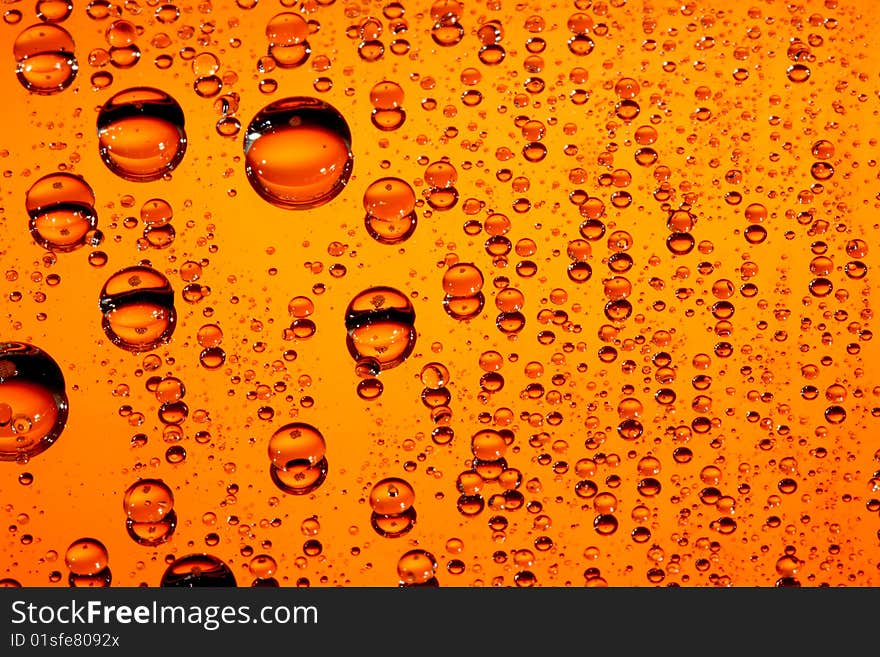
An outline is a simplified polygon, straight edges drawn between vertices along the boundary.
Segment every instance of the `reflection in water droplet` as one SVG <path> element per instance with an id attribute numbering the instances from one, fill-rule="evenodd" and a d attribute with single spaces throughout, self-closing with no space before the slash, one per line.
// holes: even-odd
<path id="1" fill-rule="evenodd" d="M 369 377 L 359 381 L 356 387 L 356 392 L 358 397 L 366 401 L 374 400 L 380 397 L 384 390 L 384 385 L 378 378 Z"/>
<path id="2" fill-rule="evenodd" d="M 93 574 L 83 575 L 71 572 L 68 577 L 68 583 L 70 587 L 77 588 L 107 588 L 111 586 L 112 578 L 112 572 L 108 566 L 100 571 Z"/>
<path id="3" fill-rule="evenodd" d="M 174 306 L 174 292 L 167 278 L 151 267 L 136 265 L 118 271 L 108 279 L 100 293 L 99 306 L 102 313 L 102 328 L 109 339 L 118 347 L 136 353 L 149 351 L 169 341 L 176 325 L 176 312 Z"/>
<path id="4" fill-rule="evenodd" d="M 317 489 L 325 481 L 328 471 L 328 463 L 325 457 L 312 466 L 305 462 L 283 469 L 270 463 L 270 478 L 279 489 L 288 494 L 301 495 L 309 493 Z"/>
<path id="5" fill-rule="evenodd" d="M 385 538 L 398 538 L 408 533 L 415 525 L 417 518 L 415 507 L 411 507 L 404 512 L 388 515 L 372 512 L 370 521 L 373 529 L 381 536 Z"/>
<path id="6" fill-rule="evenodd" d="M 245 166 L 247 177 L 255 191 L 268 202 L 282 209 L 309 209 L 325 204 L 342 192 L 352 172 L 351 132 L 345 119 L 334 107 L 318 99 L 306 97 L 293 97 L 277 101 L 263 108 L 251 121 L 246 131 L 244 142 Z"/>
<path id="7" fill-rule="evenodd" d="M 206 369 L 213 370 L 219 368 L 225 363 L 226 357 L 225 351 L 220 347 L 207 347 L 199 354 L 199 363 Z"/>
<path id="8" fill-rule="evenodd" d="M 136 87 L 121 91 L 110 98 L 100 109 L 97 122 L 99 152 L 102 160 L 111 171 L 129 182 L 143 182 L 157 180 L 173 171 L 183 159 L 187 146 L 187 137 L 184 129 L 185 121 L 183 111 L 177 101 L 163 91 L 148 87 Z"/>
<path id="9" fill-rule="evenodd" d="M 64 378 L 60 367 L 47 353 L 30 344 L 16 342 L 0 343 L 0 460 L 24 463 L 49 448 L 57 439 L 65 427 L 68 416 L 68 401 Z"/>
<path id="10" fill-rule="evenodd" d="M 443 300 L 443 307 L 446 313 L 454 319 L 461 321 L 472 319 L 478 316 L 483 309 L 485 302 L 485 296 L 481 291 L 475 294 L 468 296 L 456 296 L 446 295 Z"/>
<path id="11" fill-rule="evenodd" d="M 139 545 L 143 545 L 149 547 L 154 547 L 166 542 L 170 538 L 177 526 L 177 514 L 173 511 L 169 511 L 165 517 L 156 522 L 139 522 L 129 519 L 125 521 L 125 528 L 132 540 Z"/>

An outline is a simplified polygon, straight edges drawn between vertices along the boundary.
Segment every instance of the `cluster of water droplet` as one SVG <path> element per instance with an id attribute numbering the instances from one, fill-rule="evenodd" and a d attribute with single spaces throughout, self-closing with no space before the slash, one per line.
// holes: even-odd
<path id="1" fill-rule="evenodd" d="M 607 584 L 615 567 L 627 581 L 727 584 L 746 570 L 731 540 L 760 545 L 750 556 L 783 586 L 799 585 L 807 551 L 812 582 L 844 569 L 837 509 L 859 501 L 872 517 L 880 510 L 877 453 L 862 446 L 880 412 L 880 388 L 859 361 L 872 345 L 871 218 L 877 197 L 857 188 L 874 184 L 876 134 L 859 135 L 859 114 L 876 94 L 862 63 L 831 53 L 830 43 L 843 44 L 836 0 L 812 8 L 763 5 L 727 11 L 697 1 L 666 9 L 576 0 L 571 7 L 544 9 L 438 0 L 420 9 L 389 1 L 378 10 L 326 1 L 281 1 L 281 9 L 238 0 L 235 8 L 94 0 L 81 9 L 97 36 L 60 25 L 81 10 L 66 0 L 37 0 L 34 24 L 18 27 L 9 43 L 17 82 L 32 104 L 91 93 L 97 100 L 88 138 L 74 132 L 107 171 L 88 177 L 80 151 L 54 171 L 27 168 L 22 198 L 0 212 L 21 212 L 46 269 L 87 250 L 90 276 L 125 246 L 125 231 L 138 228 L 133 257 L 89 291 L 95 319 L 115 353 L 99 358 L 117 397 L 135 396 L 110 360 L 131 357 L 155 410 L 165 458 L 138 464 L 123 497 L 126 532 L 139 549 L 166 550 L 160 586 L 234 586 L 239 579 L 230 559 L 199 551 L 190 539 L 184 557 L 173 552 L 179 529 L 172 485 L 154 469 L 221 465 L 225 522 L 254 586 L 278 586 L 277 573 L 326 560 L 316 515 L 306 517 L 302 555 L 283 564 L 270 539 L 256 540 L 283 525 L 280 507 L 326 511 L 317 496 L 348 495 L 344 480 L 357 469 L 369 515 L 360 519 L 395 553 L 398 586 L 437 586 L 440 554 L 451 580 L 470 571 L 476 584 L 532 586 L 577 569 L 587 587 Z M 0 344 L 0 460 L 26 465 L 56 442 L 70 420 L 66 370 L 80 371 L 31 344 L 12 309 L 15 338 Z M 252 287 L 227 270 L 224 305 L 203 280 L 228 230 L 231 242 L 279 231 L 265 255 L 286 259 Z M 321 369 L 316 346 L 329 341 L 354 364 L 356 402 L 340 391 L 325 422 L 308 423 L 316 372 L 295 369 L 293 343 Z M 86 530 L 64 552 L 70 586 L 111 586 L 108 548 Z M 272 484 L 269 511 L 238 501 L 260 485 L 239 486 L 237 458 L 259 442 L 262 477 Z M 310 297 L 289 288 L 326 271 L 314 258 L 294 277 L 287 266 L 312 247 L 311 235 L 330 235 L 331 283 L 313 282 Z M 385 384 L 415 360 L 414 429 L 399 402 L 410 388 L 399 384 L 387 415 Z M 352 404 L 377 424 L 356 437 L 340 435 L 330 420 Z M 118 414 L 133 428 L 132 451 L 150 445 L 145 415 L 126 400 Z M 478 525 L 492 553 L 466 561 L 462 531 Z M 244 216 L 218 209 L 238 196 L 237 176 L 261 204 Z M 277 289 L 287 302 L 278 345 L 267 336 Z M 236 403 L 238 395 L 257 410 L 249 418 L 210 422 Z M 344 461 L 356 441 L 375 440 L 367 465 Z M 151 63 L 167 83 L 148 87 L 130 72 Z M 453 509 L 453 524 L 440 529 L 425 522 L 440 506 Z M 219 381 L 206 410 L 197 406 L 199 381 Z M 61 279 L 34 271 L 32 285 L 54 287 Z M 175 359 L 193 346 L 197 375 Z M 2 18 L 16 27 L 26 13 L 10 5 Z M 225 547 L 214 529 L 205 538 L 206 548 Z M 855 19 L 846 32 L 849 45 L 861 38 Z M 816 89 L 838 93 L 826 108 Z M 819 529 L 816 498 L 828 508 Z M 109 180 L 124 187 L 117 206 Z M 818 86 L 830 69 L 842 79 Z M 332 296 L 321 315 L 314 300 Z M 847 491 L 829 494 L 839 476 Z M 348 552 L 358 560 L 369 540 Z M 423 549 L 422 541 L 456 535 Z M 30 488 L 32 472 L 17 477 Z"/>

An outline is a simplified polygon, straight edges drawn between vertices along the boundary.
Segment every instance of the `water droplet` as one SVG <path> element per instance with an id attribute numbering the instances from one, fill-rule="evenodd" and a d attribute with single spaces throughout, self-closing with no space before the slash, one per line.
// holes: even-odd
<path id="1" fill-rule="evenodd" d="M 156 270 L 142 264 L 121 269 L 109 278 L 100 293 L 99 307 L 102 313 L 102 328 L 109 339 L 118 347 L 137 353 L 151 350 L 169 341 L 176 325 L 176 312 L 174 306 L 174 292 L 167 278 Z"/>
<path id="2" fill-rule="evenodd" d="M 123 498 L 123 506 L 127 517 L 126 528 L 129 535 L 139 545 L 156 546 L 168 541 L 176 529 L 177 517 L 173 508 L 174 500 L 171 490 L 161 479 L 142 479 L 129 486 Z"/>
<path id="3" fill-rule="evenodd" d="M 106 588 L 110 587 L 112 580 L 112 574 L 110 568 L 106 567 L 100 571 L 93 574 L 86 575 L 82 575 L 71 572 L 68 577 L 68 583 L 70 587 L 81 588 Z"/>
<path id="4" fill-rule="evenodd" d="M 123 498 L 123 507 L 128 518 L 136 522 L 153 523 L 163 520 L 172 511 L 174 504 L 174 497 L 172 491 L 164 481 L 157 479 L 141 479 L 131 485 L 126 491 Z"/>
<path id="5" fill-rule="evenodd" d="M 27 90 L 35 94 L 46 95 L 57 93 L 69 87 L 76 77 L 78 65 L 74 52 L 75 44 L 72 36 L 67 30 L 51 23 L 40 23 L 24 29 L 16 38 L 13 44 L 13 51 L 16 62 L 16 74 L 19 81 Z"/>
<path id="6" fill-rule="evenodd" d="M 448 384 L 450 376 L 448 368 L 444 364 L 437 362 L 430 362 L 423 366 L 420 373 L 420 379 L 425 388 L 432 390 L 438 390 L 443 388 Z"/>
<path id="7" fill-rule="evenodd" d="M 275 431 L 269 440 L 268 447 L 269 458 L 274 466 L 282 470 L 289 470 L 318 464 L 325 457 L 326 447 L 326 442 L 320 431 L 309 424 L 298 422 L 293 422 L 285 425 Z"/>
<path id="8" fill-rule="evenodd" d="M 300 44 L 306 40 L 309 34 L 309 26 L 307 21 L 303 17 L 296 13 L 290 12 L 282 12 L 273 16 L 268 22 L 265 29 L 266 37 L 270 46 L 278 45 L 285 46 Z"/>
<path id="9" fill-rule="evenodd" d="M 187 146 L 187 137 L 184 129 L 185 119 L 182 109 L 175 99 L 163 91 L 149 87 L 136 87 L 121 91 L 110 98 L 100 109 L 97 122 L 99 152 L 102 160 L 111 171 L 123 179 L 133 182 L 144 182 L 160 179 L 175 169 L 183 159 Z"/>
<path id="10" fill-rule="evenodd" d="M 271 555 L 265 554 L 261 554 L 253 557 L 248 564 L 248 569 L 252 576 L 262 579 L 273 577 L 277 570 L 277 562 Z"/>
<path id="11" fill-rule="evenodd" d="M 48 250 L 60 252 L 72 251 L 86 243 L 90 231 L 97 227 L 97 215 L 94 207 L 95 197 L 91 188 L 81 176 L 63 172 L 59 172 L 46 175 L 35 182 L 27 191 L 25 205 L 30 218 L 29 227 L 31 234 L 36 242 Z"/>
<path id="12" fill-rule="evenodd" d="M 383 515 L 397 515 L 405 512 L 412 508 L 415 498 L 415 491 L 409 482 L 397 477 L 389 477 L 378 482 L 372 487 L 369 497 L 369 502 L 372 510 L 376 513 Z"/>
<path id="13" fill-rule="evenodd" d="M 160 587 L 190 588 L 203 587 L 236 587 L 236 580 L 234 574 L 228 565 L 219 558 L 208 554 L 191 554 L 174 560 L 165 570 L 160 581 Z"/>
<path id="14" fill-rule="evenodd" d="M 485 429 L 473 434 L 471 441 L 471 449 L 474 457 L 482 461 L 496 461 L 502 458 L 506 452 L 507 448 L 507 444 L 503 435 L 498 431 L 491 429 Z"/>
<path id="15" fill-rule="evenodd" d="M 396 289 L 384 286 L 380 286 L 367 289 L 358 294 L 350 303 L 345 312 L 345 325 L 347 332 L 346 344 L 349 352 L 356 361 L 363 359 L 374 359 L 383 371 L 398 366 L 408 358 L 414 348 L 417 334 L 415 328 L 415 311 L 409 299 Z"/>
<path id="16" fill-rule="evenodd" d="M 413 549 L 402 555 L 398 561 L 397 570 L 402 586 L 417 586 L 436 585 L 435 576 L 438 565 L 434 556 L 428 551 L 421 549 Z"/>
<path id="17" fill-rule="evenodd" d="M 55 23 L 62 22 L 67 19 L 73 10 L 73 6 L 71 0 L 38 0 L 36 4 L 35 11 L 38 18 L 44 22 Z"/>
<path id="18" fill-rule="evenodd" d="M 226 355 L 224 350 L 219 347 L 207 347 L 199 354 L 199 363 L 206 369 L 213 370 L 219 368 L 225 363 Z"/>
<path id="19" fill-rule="evenodd" d="M 202 98 L 212 98 L 219 94 L 223 87 L 222 79 L 216 75 L 199 76 L 193 83 L 193 88 L 196 94 Z"/>
<path id="20" fill-rule="evenodd" d="M 363 204 L 366 211 L 365 222 L 368 233 L 375 239 L 384 244 L 398 244 L 409 238 L 413 233 L 417 224 L 415 209 L 416 201 L 415 193 L 410 185 L 400 178 L 388 177 L 378 179 L 370 185 L 364 193 Z"/>
<path id="21" fill-rule="evenodd" d="M 57 439 L 65 428 L 68 416 L 68 401 L 63 373 L 57 363 L 46 353 L 33 345 L 17 342 L 0 343 L 0 460 L 24 463 L 49 448 Z"/>
<path id="22" fill-rule="evenodd" d="M 325 457 L 313 465 L 309 465 L 305 462 L 286 469 L 282 469 L 270 463 L 270 478 L 279 489 L 288 494 L 303 495 L 311 492 L 318 488 L 325 481 L 328 471 L 328 463 Z"/>
<path id="23" fill-rule="evenodd" d="M 308 209 L 324 205 L 342 192 L 352 172 L 351 132 L 345 119 L 334 107 L 318 99 L 307 97 L 293 97 L 277 101 L 263 108 L 252 120 L 247 128 L 244 143 L 245 162 L 247 178 L 256 192 L 268 202 L 282 209 Z"/>
<path id="24" fill-rule="evenodd" d="M 385 538 L 398 538 L 410 532 L 414 526 L 417 520 L 417 515 L 415 507 L 411 507 L 404 512 L 391 514 L 381 514 L 374 511 L 371 515 L 371 526 L 377 534 Z"/>
<path id="25" fill-rule="evenodd" d="M 406 113 L 402 106 L 404 95 L 403 89 L 396 83 L 392 81 L 382 81 L 372 88 L 370 94 L 370 100 L 373 107 L 371 114 L 371 121 L 374 126 L 383 131 L 394 131 L 403 125 L 406 119 Z"/>
<path id="26" fill-rule="evenodd" d="M 384 385 L 378 378 L 372 377 L 367 377 L 359 381 L 356 387 L 356 392 L 359 398 L 368 401 L 374 400 L 380 397 L 384 390 Z"/>
<path id="27" fill-rule="evenodd" d="M 95 575 L 108 567 L 108 553 L 106 547 L 99 540 L 92 538 L 80 538 L 70 544 L 65 554 L 65 563 L 72 574 L 86 576 Z"/>
<path id="28" fill-rule="evenodd" d="M 145 202 L 142 206 L 140 212 L 140 217 L 145 224 L 152 227 L 156 227 L 163 226 L 169 223 L 173 217 L 173 210 L 171 205 L 166 200 L 159 198 L 154 198 Z"/>
<path id="29" fill-rule="evenodd" d="M 462 263 L 460 262 L 448 267 L 443 276 L 442 283 L 444 292 L 448 295 L 456 297 L 472 297 L 481 291 L 484 283 L 483 275 L 479 268 L 472 263 Z"/>
<path id="30" fill-rule="evenodd" d="M 485 296 L 481 291 L 474 295 L 461 297 L 446 295 L 443 301 L 443 307 L 446 313 L 455 320 L 464 321 L 477 317 L 482 311 L 485 304 Z"/>

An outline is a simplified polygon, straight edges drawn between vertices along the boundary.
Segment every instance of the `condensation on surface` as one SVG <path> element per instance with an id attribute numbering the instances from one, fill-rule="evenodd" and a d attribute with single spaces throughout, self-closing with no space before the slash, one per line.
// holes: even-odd
<path id="1" fill-rule="evenodd" d="M 0 584 L 10 586 L 545 586 L 872 586 L 878 583 L 880 528 L 880 379 L 873 331 L 878 222 L 878 14 L 859 0 L 731 3 L 614 0 L 559 3 L 282 1 L 73 3 L 41 0 L 3 5 L 0 115 L 7 131 L 0 147 L 0 288 L 4 318 L 0 338 Z"/>

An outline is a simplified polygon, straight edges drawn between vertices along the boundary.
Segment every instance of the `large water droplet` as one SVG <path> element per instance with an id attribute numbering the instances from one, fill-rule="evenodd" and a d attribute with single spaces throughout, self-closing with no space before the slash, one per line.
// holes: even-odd
<path id="1" fill-rule="evenodd" d="M 43 23 L 29 26 L 19 34 L 13 45 L 13 51 L 16 62 L 16 74 L 19 81 L 27 90 L 35 94 L 46 95 L 57 93 L 67 88 L 75 79 L 78 69 L 78 64 L 74 54 L 74 40 L 70 33 L 62 27 L 48 23 Z"/>
<path id="2" fill-rule="evenodd" d="M 26 208 L 30 218 L 29 225 L 30 232 L 37 244 L 49 250 L 61 252 L 71 251 L 80 247 L 86 242 L 89 232 L 97 227 L 97 215 L 94 207 L 95 197 L 91 188 L 82 177 L 69 173 L 59 172 L 46 175 L 35 182 L 29 189 L 26 195 Z"/>
<path id="3" fill-rule="evenodd" d="M 276 101 L 265 107 L 252 119 L 245 134 L 244 145 L 246 175 L 254 190 L 268 202 L 280 208 L 301 210 L 322 206 L 342 192 L 352 172 L 351 132 L 345 119 L 339 111 L 323 101 L 308 97 L 293 97 Z"/>
<path id="4" fill-rule="evenodd" d="M 100 157 L 111 171 L 125 180 L 136 182 L 145 182 L 159 179 L 173 171 L 183 159 L 187 145 L 184 113 L 177 101 L 165 92 L 151 87 L 136 87 L 121 91 L 110 98 L 99 111 L 97 125 Z"/>
<path id="5" fill-rule="evenodd" d="M 68 402 L 63 374 L 57 363 L 47 353 L 32 345 L 18 342 L 0 343 L 0 460 L 24 462 L 47 449 L 55 442 L 65 427 L 68 415 Z"/>

